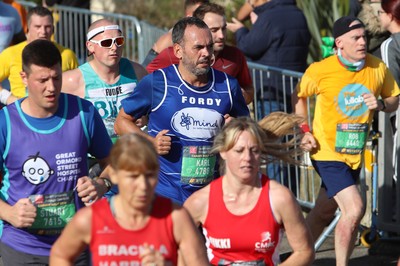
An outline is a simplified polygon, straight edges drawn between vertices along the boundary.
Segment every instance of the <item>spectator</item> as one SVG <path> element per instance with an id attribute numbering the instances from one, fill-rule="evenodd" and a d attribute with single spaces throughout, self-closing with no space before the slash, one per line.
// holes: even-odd
<path id="1" fill-rule="evenodd" d="M 17 11 L 20 17 L 20 19 L 22 26 L 24 32 L 27 33 L 27 13 L 25 8 L 19 3 L 13 0 L 4 0 L 2 1 L 13 6 Z"/>
<path id="2" fill-rule="evenodd" d="M 2 51 L 11 44 L 16 44 L 26 40 L 26 38 L 22 27 L 20 18 L 18 12 L 11 5 L 4 3 L 0 1 L 0 33 L 2 37 L 0 39 L 0 52 Z"/>
<path id="3" fill-rule="evenodd" d="M 390 37 L 390 33 L 385 29 L 381 26 L 380 19 L 378 14 L 378 10 L 381 10 L 381 6 L 380 1 L 372 0 L 364 0 L 361 4 L 361 9 L 357 17 L 364 23 L 366 31 L 368 53 L 372 54 L 377 57 L 381 58 L 381 54 L 380 47 L 383 41 Z"/>
<path id="4" fill-rule="evenodd" d="M 185 265 L 208 265 L 205 247 L 200 236 L 189 215 L 185 209 L 174 204 L 168 199 L 157 196 L 154 192 L 157 183 L 159 167 L 158 156 L 152 143 L 143 136 L 132 134 L 127 134 L 118 139 L 111 152 L 111 178 L 114 183 L 119 184 L 120 192 L 109 200 L 104 199 L 87 208 L 80 210 L 68 225 L 52 248 L 50 261 L 52 265 L 71 265 L 86 246 L 90 247 L 94 265 L 165 265 L 177 265 L 178 250 Z M 112 246 L 118 248 L 129 247 L 130 252 L 124 256 L 120 256 L 114 252 L 102 250 L 106 246 Z M 103 233 L 104 228 L 108 229 L 107 235 Z"/>
<path id="5" fill-rule="evenodd" d="M 193 192 L 206 185 L 216 176 L 216 156 L 209 153 L 214 137 L 224 123 L 224 116 L 249 116 L 249 111 L 246 105 L 237 80 L 225 74 L 210 67 L 213 53 L 213 40 L 208 26 L 200 19 L 193 17 L 187 17 L 178 21 L 173 28 L 172 35 L 174 46 L 174 52 L 180 61 L 178 66 L 174 65 L 158 70 L 147 76 L 141 81 L 130 96 L 122 101 L 122 106 L 116 120 L 115 127 L 116 133 L 120 135 L 130 132 L 139 132 L 145 135 L 135 124 L 136 119 L 145 115 L 149 116 L 147 137 L 153 142 L 160 156 L 160 177 L 156 192 L 161 195 L 181 204 Z"/>
<path id="6" fill-rule="evenodd" d="M 87 154 L 89 153 L 99 159 L 102 165 L 106 166 L 108 157 L 112 144 L 99 115 L 91 103 L 71 95 L 60 93 L 62 81 L 61 56 L 57 47 L 50 41 L 41 39 L 30 42 L 22 51 L 22 67 L 21 77 L 29 92 L 28 96 L 0 110 L 0 158 L 1 172 L 5 174 L 1 185 L 0 196 L 1 240 L 0 244 L 2 265 L 48 265 L 51 246 L 77 210 L 99 199 L 111 186 L 107 168 L 98 179 L 93 180 L 88 177 Z M 87 265 L 89 255 L 85 251 L 77 261 L 77 265 Z"/>
<path id="7" fill-rule="evenodd" d="M 377 12 L 380 17 L 380 21 L 383 28 L 391 33 L 390 37 L 382 43 L 381 47 L 381 51 L 382 59 L 389 68 L 395 79 L 398 85 L 400 84 L 400 23 L 400 0 L 382 0 L 381 5 L 381 9 Z"/>
<path id="8" fill-rule="evenodd" d="M 252 20 L 253 24 L 250 30 L 245 27 L 243 23 L 234 18 L 232 23 L 228 23 L 228 29 L 235 33 L 237 47 L 253 62 L 269 66 L 277 67 L 290 70 L 303 72 L 307 66 L 307 62 L 308 48 L 311 36 L 309 32 L 305 17 L 301 10 L 297 8 L 295 0 L 250 0 L 249 3 L 253 6 L 254 12 Z M 263 84 L 265 88 L 260 88 L 259 81 L 256 88 L 258 97 L 261 102 L 256 104 L 259 106 L 259 114 L 258 119 L 274 111 L 282 111 L 291 112 L 290 101 L 290 91 L 284 91 L 281 76 L 272 74 L 270 77 L 264 75 Z M 286 107 L 283 103 L 287 103 Z"/>
<path id="9" fill-rule="evenodd" d="M 334 22 L 333 33 L 337 55 L 332 56 L 311 65 L 304 74 L 297 88 L 297 93 L 293 93 L 293 105 L 297 114 L 303 117 L 307 122 L 307 98 L 316 96 L 312 133 L 306 123 L 301 126 L 305 134 L 302 141 L 304 150 L 311 152 L 312 164 L 323 181 L 314 207 L 308 215 L 306 220 L 310 228 L 314 241 L 318 239 L 324 228 L 333 218 L 337 208 L 342 212 L 335 230 L 335 243 L 336 265 L 348 265 L 348 261 L 353 250 L 358 226 L 366 210 L 356 183 L 359 178 L 363 153 L 369 129 L 375 111 L 391 112 L 397 109 L 399 102 L 398 96 L 400 91 L 392 75 L 383 62 L 379 59 L 367 53 L 365 27 L 361 21 L 355 17 L 345 16 Z"/>
<path id="10" fill-rule="evenodd" d="M 164 34 L 155 42 L 153 46 L 148 53 L 142 64 L 145 68 L 152 61 L 153 61 L 156 56 L 162 51 L 167 48 L 173 45 L 172 38 L 172 32 L 171 30 Z M 210 1 L 206 0 L 185 0 L 184 5 L 184 9 L 185 15 L 186 17 L 191 16 L 192 16 L 193 12 L 197 9 L 197 7 L 204 3 L 208 3 Z"/>
<path id="11" fill-rule="evenodd" d="M 300 207 L 291 192 L 284 186 L 260 173 L 261 160 L 273 156 L 288 162 L 293 162 L 297 153 L 294 145 L 291 153 L 287 151 L 290 145 L 277 143 L 271 136 L 282 136 L 286 134 L 292 134 L 298 119 L 292 115 L 276 112 L 264 118 L 260 123 L 265 129 L 265 131 L 250 118 L 245 117 L 234 119 L 224 126 L 221 133 L 215 137 L 214 144 L 212 151 L 219 154 L 223 161 L 223 175 L 204 188 L 192 194 L 184 204 L 189 211 L 196 224 L 202 226 L 207 245 L 207 254 L 212 265 L 305 265 L 310 265 L 314 257 L 311 235 L 305 223 Z M 293 251 L 284 263 L 280 264 L 278 260 L 279 245 L 284 229 L 288 240 Z"/>
<path id="12" fill-rule="evenodd" d="M 208 26 L 212 34 L 214 45 L 214 56 L 215 60 L 212 66 L 213 68 L 226 73 L 236 78 L 238 81 L 242 89 L 243 95 L 247 104 L 252 103 L 254 96 L 254 90 L 250 74 L 245 57 L 240 50 L 232 46 L 226 45 L 226 25 L 225 12 L 222 6 L 212 3 L 204 3 L 194 11 L 193 16 L 203 20 Z M 175 56 L 173 47 L 168 47 L 161 52 L 154 60 L 147 65 L 146 69 L 151 73 L 156 70 L 170 65 L 179 63 L 179 59 Z"/>
<path id="13" fill-rule="evenodd" d="M 29 10 L 28 15 L 28 26 L 27 41 L 19 43 L 19 44 L 9 47 L 0 53 L 0 82 L 8 78 L 10 83 L 12 95 L 8 92 L 0 88 L 0 103 L 4 104 L 8 104 L 14 101 L 18 98 L 25 97 L 26 95 L 26 89 L 20 75 L 20 72 L 22 68 L 22 59 L 21 57 L 22 51 L 27 44 L 37 39 L 43 39 L 50 40 L 53 33 L 53 18 L 51 13 L 48 9 L 38 6 Z M 62 60 L 62 70 L 64 71 L 75 68 L 79 65 L 77 59 L 73 51 L 60 45 L 55 43 L 61 54 Z"/>

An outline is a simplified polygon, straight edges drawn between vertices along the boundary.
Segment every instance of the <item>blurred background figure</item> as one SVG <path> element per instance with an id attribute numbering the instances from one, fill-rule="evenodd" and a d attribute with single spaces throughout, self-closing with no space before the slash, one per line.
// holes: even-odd
<path id="1" fill-rule="evenodd" d="M 382 27 L 381 28 L 380 17 L 377 11 L 382 9 L 381 8 L 380 0 L 361 0 L 361 9 L 358 14 L 357 17 L 364 23 L 366 31 L 368 53 L 372 54 L 377 57 L 381 58 L 381 53 L 380 48 L 383 41 L 390 37 L 390 32 L 386 29 Z"/>
<path id="2" fill-rule="evenodd" d="M 239 21 L 243 22 L 249 19 L 250 17 L 250 15 L 253 10 L 253 6 L 246 0 L 243 4 L 238 11 L 236 15 L 236 17 Z"/>
<path id="3" fill-rule="evenodd" d="M 16 9 L 20 17 L 21 23 L 22 23 L 22 27 L 25 33 L 27 32 L 27 12 L 25 8 L 19 3 L 13 0 L 3 0 L 3 2 L 9 4 Z"/>
<path id="4" fill-rule="evenodd" d="M 4 1 L 4 3 L 0 1 L 0 52 L 1 52 L 10 45 L 18 44 L 26 39 L 22 24 L 22 20 L 20 16 L 15 8 L 6 2 L 12 2 L 10 1 Z M 10 91 L 10 85 L 8 79 L 4 79 L 4 80 L 0 82 L 0 91 L 2 87 Z M 0 109 L 2 104 L 0 100 Z"/>
<path id="5" fill-rule="evenodd" d="M 381 44 L 381 51 L 382 59 L 386 64 L 389 68 L 393 75 L 398 85 L 400 84 L 400 0 L 382 0 L 381 7 L 377 12 L 380 18 L 381 25 L 383 29 L 391 33 L 391 36 L 387 39 Z"/>
<path id="6" fill-rule="evenodd" d="M 251 62 L 296 71 L 303 72 L 307 66 L 308 47 L 310 42 L 311 37 L 304 14 L 296 5 L 296 0 L 249 0 L 248 3 L 253 7 L 253 11 L 251 15 L 251 20 L 253 24 L 250 29 L 246 28 L 243 23 L 234 18 L 227 26 L 235 35 L 237 46 Z M 281 77 L 276 76 L 272 74 L 271 77 L 263 76 L 263 88 L 256 77 L 256 88 L 259 101 L 257 105 L 259 109 L 259 119 L 272 112 L 277 111 L 282 111 L 291 112 L 290 99 L 291 91 L 284 91 Z"/>
<path id="7" fill-rule="evenodd" d="M 15 8 L 8 4 L 4 2 L 0 1 L 0 37 L 1 35 L 0 42 L 0 52 L 10 45 L 16 44 L 26 40 L 25 34 L 23 29 L 20 16 Z"/>

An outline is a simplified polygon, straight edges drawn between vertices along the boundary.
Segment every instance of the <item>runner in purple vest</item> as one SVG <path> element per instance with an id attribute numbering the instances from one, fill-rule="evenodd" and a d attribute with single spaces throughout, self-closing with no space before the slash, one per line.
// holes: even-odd
<path id="1" fill-rule="evenodd" d="M 4 265 L 23 265 L 32 264 L 47 265 L 51 246 L 78 209 L 99 199 L 111 186 L 108 176 L 108 167 L 103 171 L 99 178 L 93 180 L 88 177 L 87 153 L 97 157 L 105 168 L 112 144 L 100 116 L 91 103 L 78 97 L 61 93 L 62 76 L 60 52 L 49 40 L 36 40 L 25 47 L 22 54 L 23 66 L 21 75 L 30 95 L 0 110 L 0 169 L 4 175 L 0 192 L 0 210 L 1 258 Z M 85 251 L 78 261 L 78 265 L 87 265 L 88 257 Z"/>

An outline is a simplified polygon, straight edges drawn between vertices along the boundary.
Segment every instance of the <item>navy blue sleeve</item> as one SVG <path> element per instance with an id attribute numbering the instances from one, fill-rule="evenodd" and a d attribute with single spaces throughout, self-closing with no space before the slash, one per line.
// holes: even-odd
<path id="1" fill-rule="evenodd" d="M 252 58 L 250 59 L 256 60 L 262 56 L 265 52 L 271 45 L 273 33 L 274 29 L 271 27 L 269 22 L 259 17 L 259 18 L 253 26 L 251 30 L 244 27 L 239 29 L 235 34 L 236 40 L 236 45 L 246 56 Z"/>
<path id="2" fill-rule="evenodd" d="M 94 106 L 88 101 L 82 99 L 82 106 L 84 113 L 84 119 L 87 126 L 90 142 L 89 153 L 98 159 L 103 159 L 109 156 L 110 151 L 112 147 L 112 142 L 110 138 L 100 115 Z"/>
<path id="3" fill-rule="evenodd" d="M 161 72 L 162 71 L 158 70 L 144 77 L 139 83 L 130 96 L 124 99 L 121 103 L 123 108 L 126 113 L 136 118 L 139 118 L 150 113 L 152 109 L 160 104 L 164 95 L 165 91 L 165 84 L 164 77 Z"/>
<path id="4" fill-rule="evenodd" d="M 235 78 L 231 77 L 229 77 L 228 82 L 230 83 L 232 99 L 232 107 L 231 111 L 228 115 L 235 117 L 245 116 L 249 116 L 250 115 L 249 110 L 245 102 L 245 100 L 240 86 L 238 82 Z"/>
<path id="5" fill-rule="evenodd" d="M 134 90 L 130 96 L 121 101 L 122 106 L 125 112 L 126 113 L 136 118 L 139 118 L 149 113 L 151 109 L 152 103 L 153 94 L 152 85 L 152 74 L 145 76 L 138 84 L 138 85 Z"/>

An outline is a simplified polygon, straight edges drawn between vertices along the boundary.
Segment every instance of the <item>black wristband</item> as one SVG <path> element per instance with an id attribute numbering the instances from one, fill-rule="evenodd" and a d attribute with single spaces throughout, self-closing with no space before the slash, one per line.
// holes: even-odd
<path id="1" fill-rule="evenodd" d="M 386 109 L 386 105 L 383 99 L 378 100 L 381 102 L 382 106 L 382 109 L 381 107 L 380 111 L 384 111 Z"/>
<path id="2" fill-rule="evenodd" d="M 107 189 L 107 191 L 108 193 L 111 189 L 113 184 L 112 183 L 108 178 L 102 177 L 96 177 L 95 180 L 100 179 L 102 179 Z"/>

